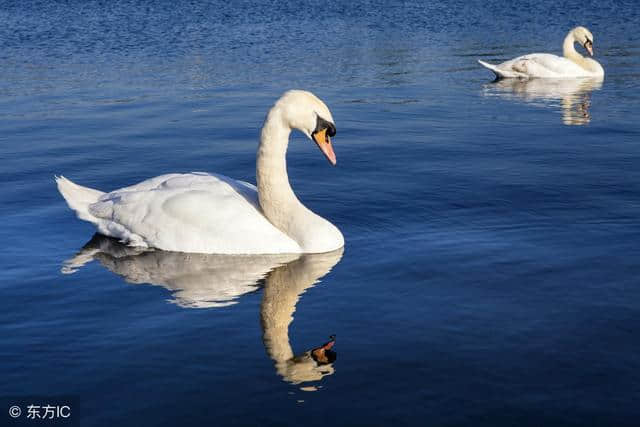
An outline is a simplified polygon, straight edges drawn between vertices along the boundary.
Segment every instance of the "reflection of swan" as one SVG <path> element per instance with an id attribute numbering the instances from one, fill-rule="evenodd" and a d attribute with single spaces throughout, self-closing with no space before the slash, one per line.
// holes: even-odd
<path id="1" fill-rule="evenodd" d="M 83 265 L 95 259 L 109 270 L 123 277 L 127 282 L 136 284 L 149 283 L 162 286 L 171 291 L 174 303 L 186 308 L 198 308 L 219 307 L 233 304 L 239 296 L 258 289 L 258 282 L 266 276 L 273 268 L 296 259 L 299 255 L 294 254 L 266 255 L 219 255 L 172 252 L 134 248 L 121 244 L 115 239 L 95 234 L 76 256 L 66 262 L 62 270 L 65 273 L 72 273 Z"/>
<path id="2" fill-rule="evenodd" d="M 591 117 L 589 112 L 591 92 L 599 89 L 602 85 L 602 79 L 583 78 L 581 79 L 504 79 L 485 85 L 485 95 L 489 96 L 494 95 L 508 99 L 519 99 L 528 103 L 545 106 L 553 106 L 560 104 L 563 114 L 563 122 L 568 125 L 577 125 L 589 123 Z"/>
<path id="3" fill-rule="evenodd" d="M 288 382 L 296 384 L 309 381 L 315 381 L 334 372 L 331 363 L 335 358 L 335 354 L 331 352 L 332 340 L 322 346 L 295 356 L 289 341 L 288 329 L 300 295 L 326 275 L 342 256 L 343 249 L 321 254 L 291 255 L 216 255 L 169 252 L 134 248 L 118 243 L 115 239 L 96 234 L 75 257 L 65 262 L 62 272 L 72 273 L 85 264 L 95 259 L 108 269 L 131 283 L 149 283 L 162 286 L 172 291 L 175 303 L 186 308 L 198 308 L 219 307 L 234 304 L 236 299 L 242 295 L 257 289 L 260 281 L 264 279 L 264 292 L 260 310 L 264 344 L 268 355 L 274 360 L 277 372 Z"/>
<path id="4" fill-rule="evenodd" d="M 286 380 L 296 384 L 307 381 L 314 381 L 333 373 L 333 367 L 329 364 L 318 364 L 309 350 L 295 358 L 289 342 L 288 329 L 297 302 L 301 294 L 308 288 L 312 286 L 322 277 L 340 260 L 343 250 L 339 250 L 323 254 L 306 255 L 288 264 L 273 270 L 266 279 L 264 293 L 261 306 L 261 318 L 263 329 L 263 339 L 269 356 L 274 360 L 277 371 Z"/>
<path id="5" fill-rule="evenodd" d="M 291 130 L 298 129 L 315 142 L 331 163 L 335 165 L 336 161 L 330 139 L 336 131 L 330 111 L 322 101 L 309 92 L 295 90 L 285 93 L 270 110 L 262 129 L 256 168 L 257 188 L 250 184 L 223 176 L 200 173 L 162 175 L 125 188 L 108 193 L 76 185 L 64 177 L 56 178 L 59 190 L 79 218 L 94 223 L 100 233 L 120 239 L 132 246 L 159 248 L 165 250 L 198 253 L 254 254 L 279 253 L 317 253 L 331 251 L 344 246 L 343 236 L 334 225 L 307 209 L 296 197 L 289 183 L 286 167 L 286 151 Z"/>
<path id="6" fill-rule="evenodd" d="M 589 30 L 584 27 L 576 27 L 567 34 L 563 44 L 563 57 L 545 53 L 538 53 L 521 56 L 497 65 L 489 64 L 480 60 L 478 62 L 495 73 L 497 78 L 529 78 L 533 77 L 546 78 L 604 77 L 604 70 L 598 62 L 590 58 L 585 58 L 575 50 L 574 43 L 578 41 L 593 57 L 593 36 Z"/>

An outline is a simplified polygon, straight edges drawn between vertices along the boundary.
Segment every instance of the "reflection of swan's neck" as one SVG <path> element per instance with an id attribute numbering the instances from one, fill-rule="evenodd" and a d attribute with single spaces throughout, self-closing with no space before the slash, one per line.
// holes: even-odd
<path id="1" fill-rule="evenodd" d="M 285 267 L 281 267 L 272 271 L 267 279 L 261 306 L 261 317 L 265 347 L 270 356 L 276 363 L 276 367 L 280 372 L 282 365 L 292 358 L 294 354 L 289 341 L 288 328 L 293 319 L 293 313 L 300 294 L 305 288 L 304 284 L 300 290 L 292 282 L 291 271 Z M 308 286 L 313 285 L 309 282 Z M 279 372 L 282 376 L 284 373 Z"/>
<path id="2" fill-rule="evenodd" d="M 590 101 L 588 92 L 583 94 L 570 95 L 564 96 L 562 101 L 563 117 L 563 123 L 566 125 L 583 125 L 589 123 L 591 119 L 589 111 Z"/>
<path id="3" fill-rule="evenodd" d="M 312 286 L 322 277 L 338 262 L 342 255 L 342 249 L 324 254 L 305 255 L 294 261 L 279 267 L 270 272 L 266 279 L 260 312 L 264 344 L 268 355 L 274 360 L 276 369 L 285 380 L 295 383 L 318 380 L 328 373 L 333 371 L 331 367 L 318 367 L 311 357 L 295 357 L 289 339 L 289 329 L 300 295 L 307 289 Z"/>

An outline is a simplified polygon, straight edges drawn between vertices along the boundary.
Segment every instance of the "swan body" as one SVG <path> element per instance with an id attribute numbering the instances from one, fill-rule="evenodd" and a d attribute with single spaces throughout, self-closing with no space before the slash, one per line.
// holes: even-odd
<path id="1" fill-rule="evenodd" d="M 204 253 L 262 253 L 264 243 L 268 241 L 270 253 L 298 253 L 302 250 L 295 241 L 273 226 L 260 211 L 256 186 L 220 175 L 194 172 L 186 174 L 168 174 L 149 179 L 132 186 L 101 195 L 97 200 L 82 206 L 82 218 L 94 223 L 100 233 L 127 242 L 130 246 L 147 247 L 183 252 Z M 73 183 L 61 176 L 57 181 L 61 193 L 68 199 L 73 200 Z"/>
<path id="2" fill-rule="evenodd" d="M 478 62 L 485 67 L 493 71 L 498 79 L 505 78 L 579 78 L 587 77 L 603 79 L 604 71 L 601 65 L 593 59 L 584 57 L 575 50 L 574 43 L 578 42 L 593 56 L 593 35 L 584 27 L 576 27 L 567 34 L 563 46 L 563 57 L 545 53 L 534 53 L 515 58 L 497 65 L 490 64 L 480 60 Z"/>
<path id="3" fill-rule="evenodd" d="M 119 239 L 131 246 L 146 247 L 179 252 L 237 254 L 319 253 L 341 248 L 344 244 L 343 236 L 333 224 L 309 210 L 297 199 L 289 183 L 286 167 L 286 150 L 291 129 L 299 129 L 317 144 L 331 163 L 335 165 L 335 158 L 329 137 L 335 135 L 335 126 L 327 106 L 311 93 L 302 91 L 288 91 L 271 108 L 263 126 L 256 167 L 257 186 L 221 175 L 204 173 L 168 174 L 149 179 L 135 185 L 106 193 L 80 186 L 63 177 L 55 177 L 59 191 L 79 218 L 94 223 L 101 234 Z"/>

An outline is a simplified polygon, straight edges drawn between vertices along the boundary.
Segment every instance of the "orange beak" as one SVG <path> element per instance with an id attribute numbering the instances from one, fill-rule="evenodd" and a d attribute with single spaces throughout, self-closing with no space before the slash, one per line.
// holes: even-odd
<path id="1" fill-rule="evenodd" d="M 325 156 L 330 163 L 334 166 L 336 165 L 336 156 L 333 150 L 330 138 L 326 133 L 328 129 L 324 129 L 319 131 L 312 134 L 313 139 Z"/>
<path id="2" fill-rule="evenodd" d="M 586 42 L 584 46 L 586 50 L 587 50 L 591 57 L 592 55 L 593 57 L 593 47 L 592 43 L 588 42 Z"/>

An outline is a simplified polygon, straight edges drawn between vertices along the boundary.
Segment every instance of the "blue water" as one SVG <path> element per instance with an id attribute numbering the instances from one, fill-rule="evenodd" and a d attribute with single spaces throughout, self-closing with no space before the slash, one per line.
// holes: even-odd
<path id="1" fill-rule="evenodd" d="M 138 2 L 134 1 L 0 2 L 0 238 L 5 247 L 0 253 L 0 396 L 4 406 L 68 402 L 79 425 L 227 425 L 634 426 L 640 416 L 640 264 L 640 8 L 635 1 L 479 1 L 419 2 Z M 97 236 L 84 251 L 98 250 L 94 260 L 79 268 L 64 267 L 94 235 L 92 226 L 75 218 L 55 189 L 53 174 L 62 174 L 83 185 L 108 191 L 166 172 L 210 171 L 253 182 L 257 141 L 264 114 L 283 91 L 292 88 L 310 89 L 331 108 L 338 130 L 334 143 L 339 165 L 333 169 L 301 133 L 293 135 L 288 156 L 290 179 L 302 202 L 341 228 L 346 240 L 345 253 L 292 261 L 270 259 L 261 271 L 255 261 L 154 252 L 141 254 Z M 543 87 L 491 83 L 492 74 L 475 63 L 478 57 L 493 63 L 531 52 L 559 53 L 567 30 L 584 24 L 593 32 L 595 53 L 607 73 L 603 84 L 581 87 Z M 335 333 L 335 363 L 319 366 L 304 353 L 325 343 Z M 1 424 L 16 424 L 2 407 Z"/>

